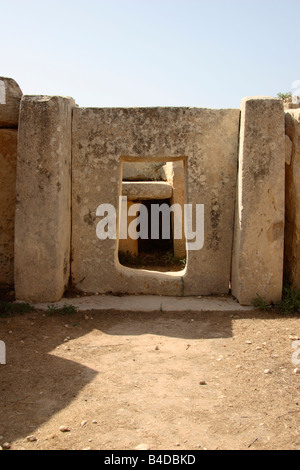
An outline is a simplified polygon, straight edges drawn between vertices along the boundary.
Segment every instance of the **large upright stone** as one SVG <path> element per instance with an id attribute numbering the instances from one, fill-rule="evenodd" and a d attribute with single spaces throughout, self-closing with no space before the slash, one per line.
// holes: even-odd
<path id="1" fill-rule="evenodd" d="M 91 293 L 125 293 L 186 296 L 228 294 L 229 290 L 237 168 L 240 110 L 212 110 L 192 108 L 114 108 L 110 109 L 76 108 L 73 115 L 72 152 L 73 165 L 72 174 L 72 279 L 74 286 L 81 291 Z M 195 239 L 189 240 L 187 268 L 181 271 L 163 273 L 154 271 L 130 269 L 120 265 L 118 258 L 118 234 L 105 240 L 97 238 L 97 228 L 102 219 L 97 215 L 99 206 L 109 204 L 116 212 L 116 221 L 119 217 L 119 198 L 122 193 L 122 166 L 124 162 L 149 163 L 178 162 L 185 163 L 185 199 L 193 209 L 193 227 Z M 204 219 L 205 232 L 203 237 L 202 205 L 204 205 Z"/>
<path id="2" fill-rule="evenodd" d="M 15 128 L 18 126 L 19 114 L 20 103 L 22 96 L 22 92 L 18 84 L 12 79 L 8 78 L 0 77 L 0 128 Z"/>
<path id="3" fill-rule="evenodd" d="M 14 282 L 14 233 L 15 211 L 15 205 L 16 199 L 15 195 L 16 185 L 17 140 L 17 130 L 11 129 L 0 129 L 0 285 L 7 286 L 13 286 Z"/>
<path id="4" fill-rule="evenodd" d="M 20 118 L 17 176 L 17 196 L 15 238 L 15 287 L 17 299 L 36 302 L 52 302 L 60 300 L 69 279 L 71 212 L 71 132 L 72 110 L 75 104 L 71 98 L 61 97 L 33 96 L 27 96 L 22 99 Z"/>
<path id="5" fill-rule="evenodd" d="M 232 292 L 242 305 L 250 305 L 257 294 L 264 298 L 268 302 L 276 303 L 281 300 L 282 292 L 283 268 L 284 222 L 285 161 L 285 146 L 284 113 L 282 100 L 264 97 L 245 98 L 242 102 L 238 186 L 232 273 Z"/>
<path id="6" fill-rule="evenodd" d="M 291 158 L 286 167 L 286 216 L 285 239 L 285 273 L 286 277 L 296 289 L 300 290 L 300 109 L 290 109 L 285 116 L 287 138 L 292 144 Z"/>

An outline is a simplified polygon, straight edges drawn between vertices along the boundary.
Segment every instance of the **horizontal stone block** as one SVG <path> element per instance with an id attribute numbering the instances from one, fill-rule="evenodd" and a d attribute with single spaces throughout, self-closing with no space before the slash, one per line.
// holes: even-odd
<path id="1" fill-rule="evenodd" d="M 140 163 L 124 162 L 123 165 L 123 181 L 166 181 L 165 167 L 165 163 L 161 162 L 148 163 L 144 162 Z"/>
<path id="2" fill-rule="evenodd" d="M 171 199 L 173 194 L 173 187 L 169 183 L 165 182 L 124 182 L 122 186 L 122 195 L 127 197 L 129 200 L 133 201 L 137 200 L 141 201 L 146 200 L 152 200 Z"/>

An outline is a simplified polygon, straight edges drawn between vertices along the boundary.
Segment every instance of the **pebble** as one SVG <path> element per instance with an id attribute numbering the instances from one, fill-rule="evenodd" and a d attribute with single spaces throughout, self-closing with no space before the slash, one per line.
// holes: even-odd
<path id="1" fill-rule="evenodd" d="M 206 386 L 207 384 L 207 382 L 205 381 L 200 381 L 199 385 L 200 384 L 202 386 Z"/>
<path id="2" fill-rule="evenodd" d="M 134 449 L 138 451 L 144 451 L 142 450 L 146 451 L 151 449 L 150 448 L 146 443 L 145 445 L 144 443 L 139 445 Z"/>
<path id="3" fill-rule="evenodd" d="M 87 425 L 87 421 L 85 420 L 84 419 L 81 423 L 81 427 L 83 427 Z"/>
<path id="4" fill-rule="evenodd" d="M 10 444 L 6 442 L 7 443 L 2 444 L 2 449 L 5 450 L 10 450 L 11 449 L 11 445 Z"/>
<path id="5" fill-rule="evenodd" d="M 70 432 L 70 429 L 66 426 L 60 426 L 59 430 L 61 431 L 59 432 L 65 433 Z"/>
<path id="6" fill-rule="evenodd" d="M 295 370 L 294 368 L 294 374 L 299 375 L 300 375 L 300 368 L 296 368 Z"/>
<path id="7" fill-rule="evenodd" d="M 271 370 L 269 369 L 265 369 L 264 372 L 264 374 L 268 375 L 272 374 Z"/>
<path id="8" fill-rule="evenodd" d="M 97 424 L 97 422 L 98 421 L 94 420 L 93 419 L 92 424 Z"/>
<path id="9" fill-rule="evenodd" d="M 30 436 L 29 436 L 25 439 L 29 442 L 37 442 L 38 438 L 37 440 L 36 436 L 32 435 Z"/>
<path id="10" fill-rule="evenodd" d="M 246 344 L 251 345 L 252 343 L 252 342 L 248 340 L 247 342 L 246 340 Z"/>

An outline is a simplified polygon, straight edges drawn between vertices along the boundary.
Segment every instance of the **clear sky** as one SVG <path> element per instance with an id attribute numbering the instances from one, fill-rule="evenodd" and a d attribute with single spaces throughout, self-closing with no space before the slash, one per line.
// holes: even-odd
<path id="1" fill-rule="evenodd" d="M 292 83 L 300 78 L 300 0 L 9 0 L 0 0 L 0 42 L 1 46 L 0 65 L 0 76 L 15 78 L 25 94 L 67 95 L 73 97 L 79 106 L 111 107 L 120 106 L 187 106 L 221 108 L 238 108 L 244 96 L 261 95 L 276 96 L 278 92 L 291 91 Z"/>

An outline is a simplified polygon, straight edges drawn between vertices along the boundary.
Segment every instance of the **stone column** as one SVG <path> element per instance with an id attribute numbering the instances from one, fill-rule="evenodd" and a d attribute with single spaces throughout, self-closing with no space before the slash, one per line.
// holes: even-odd
<path id="1" fill-rule="evenodd" d="M 14 283 L 14 239 L 15 207 L 16 199 L 15 195 L 16 187 L 17 140 L 20 102 L 22 97 L 22 92 L 19 86 L 13 79 L 0 77 L 0 286 L 7 287 L 12 287 Z"/>
<path id="2" fill-rule="evenodd" d="M 75 105 L 74 99 L 63 97 L 25 96 L 21 104 L 18 154 L 17 177 L 17 198 L 15 232 L 15 287 L 17 299 L 26 301 L 39 302 L 54 302 L 60 300 L 68 283 L 70 272 L 71 216 L 71 132 L 72 110 Z"/>
<path id="3" fill-rule="evenodd" d="M 284 242 L 285 171 L 285 144 L 284 113 L 282 100 L 264 97 L 250 97 L 243 100 L 242 105 L 238 183 L 232 273 L 232 293 L 242 305 L 250 305 L 257 294 L 264 298 L 269 303 L 276 303 L 280 301 L 282 296 Z"/>

